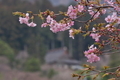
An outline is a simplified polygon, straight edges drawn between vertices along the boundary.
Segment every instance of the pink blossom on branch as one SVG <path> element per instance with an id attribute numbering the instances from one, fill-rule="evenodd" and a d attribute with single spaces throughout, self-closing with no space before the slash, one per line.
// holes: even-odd
<path id="1" fill-rule="evenodd" d="M 109 6 L 111 6 L 115 9 L 113 10 L 120 11 L 120 8 L 119 3 L 117 6 L 114 2 L 114 0 L 105 0 L 105 2 L 107 2 Z"/>
<path id="2" fill-rule="evenodd" d="M 70 36 L 73 40 L 74 38 L 73 29 L 70 29 L 69 32 L 69 38 Z"/>
<path id="3" fill-rule="evenodd" d="M 77 7 L 73 7 L 71 4 L 68 8 L 67 15 L 72 19 L 76 19 L 77 18 L 77 14 L 78 12 L 82 12 L 84 9 L 83 5 L 78 5 Z"/>
<path id="4" fill-rule="evenodd" d="M 37 24 L 33 22 L 26 24 L 30 27 L 35 27 Z"/>
<path id="5" fill-rule="evenodd" d="M 40 26 L 43 27 L 45 27 L 49 24 L 45 23 L 44 23 Z"/>
<path id="6" fill-rule="evenodd" d="M 79 13 L 82 13 L 82 11 L 86 11 L 85 14 L 87 13 L 87 10 L 91 16 L 92 19 L 95 19 L 98 18 L 101 14 L 105 14 L 106 13 L 106 10 L 110 10 L 108 8 L 113 8 L 114 11 L 116 11 L 116 12 L 113 12 L 113 14 L 112 15 L 108 15 L 105 19 L 106 22 L 107 22 L 107 25 L 105 26 L 105 28 L 103 28 L 103 29 L 106 29 L 107 30 L 113 32 L 115 30 L 115 27 L 114 26 L 116 26 L 116 24 L 120 24 L 120 17 L 118 16 L 119 15 L 119 11 L 120 11 L 120 6 L 116 4 L 115 4 L 115 0 L 105 0 L 106 2 L 103 5 L 100 3 L 101 5 L 98 5 L 98 4 L 94 3 L 95 0 L 94 1 L 91 0 L 89 1 L 89 4 L 86 4 L 84 3 L 84 0 L 79 1 L 78 4 L 76 6 L 73 6 L 71 5 L 68 7 L 68 10 L 67 10 L 67 15 L 66 15 L 66 12 L 64 13 L 65 17 L 67 16 L 67 17 L 69 17 L 69 20 L 67 20 L 68 18 L 65 21 L 63 20 L 63 21 L 58 22 L 52 18 L 50 15 L 54 16 L 54 14 L 53 13 L 51 13 L 51 11 L 48 11 L 46 15 L 44 12 L 42 12 L 40 14 L 43 17 L 46 17 L 47 16 L 47 18 L 46 18 L 46 22 L 42 24 L 41 27 L 46 27 L 46 26 L 49 26 L 51 31 L 55 33 L 60 31 L 64 31 L 70 29 L 69 31 L 69 37 L 70 37 L 74 39 L 75 31 L 73 29 L 70 29 L 72 25 L 73 26 L 74 25 L 74 21 L 73 20 L 76 19 L 77 17 L 79 17 L 80 14 Z M 94 47 L 94 45 L 92 45 L 89 47 L 89 50 L 86 51 L 84 52 L 86 57 L 88 58 L 87 62 L 90 62 L 90 63 L 98 61 L 101 59 L 98 57 L 97 52 L 98 50 L 97 47 Z M 25 17 L 19 17 L 19 20 L 22 25 L 24 23 L 24 24 L 27 24 L 28 26 L 30 26 L 30 27 L 35 27 L 37 24 L 35 24 L 34 22 L 31 22 L 29 23 L 29 21 L 31 18 L 29 18 L 29 14 L 27 12 Z M 95 39 L 96 42 L 100 41 L 100 37 L 103 35 L 100 35 L 99 33 L 102 30 L 102 28 L 99 29 L 99 28 L 97 28 L 95 29 L 95 28 L 92 29 L 90 36 L 92 37 L 93 39 Z M 89 20 L 89 21 L 87 20 L 89 22 L 90 21 L 91 22 L 92 20 Z M 74 20 L 80 22 L 78 20 Z M 78 1 L 78 0 L 75 0 L 75 1 Z M 118 31 L 120 31 L 118 28 Z M 49 13 L 50 15 L 48 15 Z M 108 6 L 108 8 L 107 7 Z M 113 11 L 111 10 L 111 11 Z M 82 17 L 80 16 L 80 17 Z M 81 32 L 82 33 L 82 31 Z M 103 42 L 101 41 L 101 42 Z M 103 3 L 103 2 L 102 2 Z M 85 7 L 84 7 L 85 6 Z M 107 9 L 106 8 L 107 8 Z M 32 14 L 31 14 L 32 15 Z M 34 16 L 34 15 L 33 15 Z M 48 15 L 48 16 L 47 15 Z M 82 21 L 81 21 L 82 22 Z M 103 25 L 104 26 L 104 25 Z M 101 29 L 101 30 L 100 29 Z M 83 32 L 84 32 L 84 31 Z M 85 32 L 86 33 L 86 32 Z"/>
<path id="7" fill-rule="evenodd" d="M 112 15 L 108 15 L 105 19 L 106 22 L 109 23 L 113 23 L 114 22 L 120 24 L 120 17 L 118 17 L 116 12 L 112 12 L 114 13 Z"/>
<path id="8" fill-rule="evenodd" d="M 98 18 L 100 14 L 99 10 L 97 13 L 91 9 L 88 10 L 88 11 L 91 16 L 93 16 L 94 19 Z M 93 7 L 88 7 L 91 8 Z"/>
<path id="9" fill-rule="evenodd" d="M 78 5 L 78 11 L 81 12 L 84 10 L 84 9 L 83 5 Z"/>
<path id="10" fill-rule="evenodd" d="M 29 18 L 30 20 L 29 16 L 29 12 L 28 14 L 27 12 L 25 17 L 19 17 L 19 20 L 20 24 L 24 24 L 23 23 L 29 26 L 30 27 L 35 27 L 37 24 L 33 22 L 29 23 Z"/>
<path id="11" fill-rule="evenodd" d="M 87 62 L 94 63 L 92 62 L 100 61 L 100 58 L 95 54 L 93 54 L 97 52 L 95 51 L 99 50 L 95 47 L 93 46 L 95 45 L 91 45 L 89 48 L 89 50 L 84 52 L 85 53 L 85 57 L 89 58 L 88 59 Z"/>
<path id="12" fill-rule="evenodd" d="M 102 36 L 97 33 L 91 33 L 90 36 L 94 39 L 95 39 L 96 42 L 98 42 L 100 37 Z"/>
<path id="13" fill-rule="evenodd" d="M 23 24 L 28 24 L 28 20 L 30 19 L 19 17 L 19 21 L 21 25 L 22 24 L 25 23 Z"/>
<path id="14" fill-rule="evenodd" d="M 19 20 L 20 24 L 24 24 L 22 23 L 27 24 L 28 24 L 29 18 L 29 14 L 27 12 L 25 17 L 19 17 Z"/>
<path id="15" fill-rule="evenodd" d="M 68 9 L 67 13 L 70 18 L 72 19 L 76 19 L 77 17 L 77 8 L 74 8 L 71 4 L 68 8 Z"/>
<path id="16" fill-rule="evenodd" d="M 50 30 L 55 33 L 60 31 L 64 31 L 70 29 L 70 27 L 74 25 L 74 21 L 69 21 L 65 23 L 59 23 L 55 20 L 49 15 L 48 16 L 46 19 L 46 23 L 44 23 L 40 26 L 43 27 L 50 26 Z"/>
<path id="17" fill-rule="evenodd" d="M 100 61 L 100 56 L 99 58 L 96 54 L 92 53 L 91 54 L 85 55 L 88 59 L 87 62 L 93 63 L 94 62 Z"/>
<path id="18" fill-rule="evenodd" d="M 87 55 L 93 53 L 95 53 L 97 49 L 98 48 L 94 47 L 94 45 L 91 45 L 89 48 L 89 50 L 84 52 L 86 56 Z"/>
<path id="19" fill-rule="evenodd" d="M 48 15 L 47 19 L 46 17 L 46 22 L 49 23 L 54 20 L 53 19 L 53 17 L 52 19 L 50 15 Z"/>

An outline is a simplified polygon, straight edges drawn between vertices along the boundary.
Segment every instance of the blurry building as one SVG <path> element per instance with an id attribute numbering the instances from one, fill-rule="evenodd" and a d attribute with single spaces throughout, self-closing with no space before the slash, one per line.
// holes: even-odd
<path id="1" fill-rule="evenodd" d="M 61 47 L 63 48 L 53 49 L 47 52 L 46 57 L 45 55 L 45 60 L 46 64 L 52 65 L 53 67 L 53 65 L 57 67 L 68 68 L 72 68 L 76 69 L 79 68 L 77 69 L 82 68 L 78 66 L 80 66 L 80 61 L 76 60 L 70 58 L 69 52 L 68 52 L 66 47 Z M 76 66 L 77 66 L 77 67 L 76 68 Z"/>

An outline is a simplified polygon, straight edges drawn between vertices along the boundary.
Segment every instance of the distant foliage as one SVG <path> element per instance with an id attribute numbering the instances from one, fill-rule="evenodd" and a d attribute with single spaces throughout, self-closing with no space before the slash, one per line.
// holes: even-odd
<path id="1" fill-rule="evenodd" d="M 1 40 L 0 41 L 0 56 L 5 56 L 11 61 L 15 60 L 14 59 L 15 54 L 14 53 L 13 49 L 5 42 Z"/>
<path id="2" fill-rule="evenodd" d="M 39 59 L 35 58 L 32 58 L 28 59 L 25 63 L 25 71 L 36 72 L 34 71 L 39 71 L 40 69 L 40 63 Z"/>
<path id="3" fill-rule="evenodd" d="M 57 74 L 57 73 L 54 69 L 50 69 L 48 72 L 47 76 L 48 78 L 52 78 L 53 76 Z"/>
<path id="4" fill-rule="evenodd" d="M 41 73 L 40 76 L 41 77 L 48 77 L 50 79 L 54 77 L 54 76 L 58 74 L 58 72 L 51 68 L 52 69 L 46 70 L 41 70 L 42 75 Z"/>

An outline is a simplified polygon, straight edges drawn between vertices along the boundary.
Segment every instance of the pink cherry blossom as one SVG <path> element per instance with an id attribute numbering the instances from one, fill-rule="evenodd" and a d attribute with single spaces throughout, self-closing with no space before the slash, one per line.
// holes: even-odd
<path id="1" fill-rule="evenodd" d="M 23 24 L 28 24 L 28 20 L 30 19 L 19 17 L 19 21 L 21 25 L 22 24 L 25 23 Z"/>
<path id="2" fill-rule="evenodd" d="M 64 31 L 70 29 L 70 27 L 73 25 L 69 25 L 72 23 L 70 22 L 66 23 L 68 24 L 58 23 L 55 21 L 55 22 L 50 24 L 49 27 L 50 25 L 50 30 L 55 33 L 60 31 Z"/>
<path id="3" fill-rule="evenodd" d="M 91 16 L 94 15 L 94 11 L 92 9 L 94 8 L 90 6 L 88 9 L 88 11 Z"/>
<path id="4" fill-rule="evenodd" d="M 89 59 L 86 61 L 91 63 L 94 62 L 101 60 L 100 59 L 96 54 L 93 54 L 98 50 L 95 46 L 94 48 L 94 45 L 91 45 L 89 48 L 89 50 L 84 52 L 86 58 L 87 57 Z"/>
<path id="5" fill-rule="evenodd" d="M 35 27 L 37 24 L 33 22 L 26 24 L 30 27 Z"/>
<path id="6" fill-rule="evenodd" d="M 106 9 L 102 9 L 101 11 L 103 15 L 104 14 L 106 13 Z"/>
<path id="7" fill-rule="evenodd" d="M 53 17 L 52 19 L 50 15 L 48 15 L 47 19 L 46 17 L 47 23 L 51 23 L 49 22 L 53 21 Z"/>
<path id="8" fill-rule="evenodd" d="M 90 36 L 94 39 L 95 39 L 96 42 L 98 42 L 100 37 L 102 36 L 97 33 L 91 33 Z"/>
<path id="9" fill-rule="evenodd" d="M 108 15 L 105 19 L 105 20 L 107 23 L 111 23 L 112 21 L 112 19 L 110 15 Z"/>
<path id="10" fill-rule="evenodd" d="M 76 13 L 72 13 L 68 15 L 70 16 L 69 17 L 72 19 L 76 19 L 77 18 Z"/>
<path id="11" fill-rule="evenodd" d="M 78 5 L 78 11 L 81 12 L 84 10 L 84 9 L 83 5 Z"/>
<path id="12" fill-rule="evenodd" d="M 108 15 L 105 19 L 105 20 L 107 23 L 111 23 L 116 22 L 118 25 L 120 22 L 120 17 L 118 17 L 116 11 L 115 13 L 114 11 L 112 15 Z"/>
<path id="13" fill-rule="evenodd" d="M 72 37 L 70 38 L 74 39 L 73 30 L 74 29 L 70 29 L 69 32 L 69 37 Z"/>
<path id="14" fill-rule="evenodd" d="M 88 59 L 87 62 L 94 63 L 92 62 L 100 61 L 100 56 L 99 58 L 96 54 L 92 53 L 91 54 L 85 55 Z"/>
<path id="15" fill-rule="evenodd" d="M 100 13 L 101 12 L 97 12 L 94 16 L 95 19 L 99 17 Z"/>
<path id="16" fill-rule="evenodd" d="M 113 1 L 114 0 L 105 0 L 108 4 L 112 6 L 114 4 Z"/>
<path id="17" fill-rule="evenodd" d="M 94 19 L 98 18 L 100 14 L 99 10 L 98 12 L 97 12 L 93 10 L 93 7 L 91 7 L 92 5 L 89 7 L 88 11 L 91 16 L 93 16 Z"/>
<path id="18" fill-rule="evenodd" d="M 71 4 L 68 8 L 68 9 L 67 13 L 70 18 L 72 19 L 76 19 L 77 17 L 77 11 L 78 13 L 77 8 L 73 8 L 73 6 Z"/>
<path id="19" fill-rule="evenodd" d="M 49 24 L 45 23 L 44 23 L 40 26 L 43 27 L 45 27 Z"/>
<path id="20" fill-rule="evenodd" d="M 19 20 L 20 24 L 24 24 L 22 23 L 26 24 L 29 24 L 28 20 L 29 22 L 29 12 L 28 14 L 27 12 L 25 17 L 19 17 Z"/>
<path id="21" fill-rule="evenodd" d="M 73 8 L 73 6 L 71 4 L 68 8 L 67 14 L 70 14 L 72 12 Z"/>
<path id="22" fill-rule="evenodd" d="M 113 28 L 114 26 L 109 25 L 111 24 L 106 24 L 108 25 L 104 26 L 108 29 L 107 30 L 112 32 L 114 29 Z"/>
<path id="23" fill-rule="evenodd" d="M 85 54 L 86 55 L 96 52 L 97 48 L 95 47 L 93 46 L 95 45 L 91 45 L 89 48 L 89 50 L 84 52 Z"/>
<path id="24" fill-rule="evenodd" d="M 108 4 L 109 5 L 113 7 L 115 9 L 113 10 L 120 11 L 120 6 L 119 5 L 115 5 L 113 0 L 105 0 Z"/>
<path id="25" fill-rule="evenodd" d="M 94 15 L 94 11 L 90 10 L 88 10 L 88 11 L 91 16 Z"/>
<path id="26" fill-rule="evenodd" d="M 66 23 L 59 23 L 55 20 L 52 18 L 51 17 L 49 14 L 48 17 L 46 19 L 46 23 L 43 23 L 41 27 L 46 27 L 47 25 L 50 26 L 50 30 L 55 33 L 60 31 L 64 31 L 70 29 L 70 27 L 74 25 L 74 21 L 70 21 Z"/>

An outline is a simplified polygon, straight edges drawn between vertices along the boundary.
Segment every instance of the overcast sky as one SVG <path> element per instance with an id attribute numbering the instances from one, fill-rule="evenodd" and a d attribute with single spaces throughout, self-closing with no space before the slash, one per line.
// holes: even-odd
<path id="1" fill-rule="evenodd" d="M 50 0 L 54 6 L 63 5 L 68 5 L 73 1 L 75 0 Z"/>

